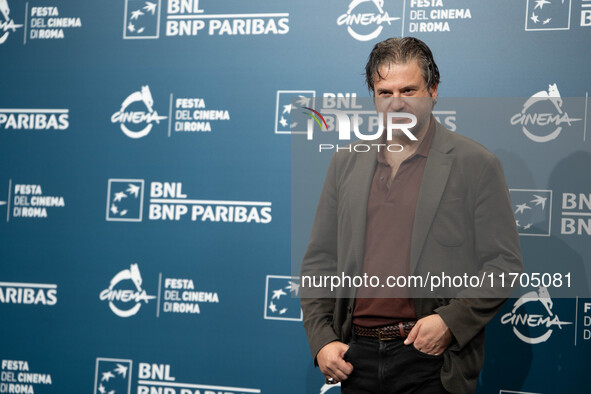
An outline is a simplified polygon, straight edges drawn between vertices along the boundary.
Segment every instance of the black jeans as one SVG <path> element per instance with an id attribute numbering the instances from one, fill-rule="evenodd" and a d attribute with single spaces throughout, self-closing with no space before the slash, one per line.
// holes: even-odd
<path id="1" fill-rule="evenodd" d="M 345 360 L 351 362 L 354 369 L 349 378 L 341 383 L 341 389 L 343 394 L 408 394 L 412 393 L 429 394 L 445 394 L 449 393 L 443 388 L 440 378 L 440 373 L 443 362 L 443 355 L 435 356 L 420 352 L 412 345 L 404 345 L 403 340 L 397 340 L 381 341 L 376 338 L 364 337 L 354 335 L 349 349 L 345 355 Z"/>

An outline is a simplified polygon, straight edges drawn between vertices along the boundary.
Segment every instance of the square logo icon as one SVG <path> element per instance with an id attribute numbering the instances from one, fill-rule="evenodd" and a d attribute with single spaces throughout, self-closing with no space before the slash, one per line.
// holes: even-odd
<path id="1" fill-rule="evenodd" d="M 144 181 L 137 179 L 109 179 L 108 184 L 108 189 L 106 215 L 106 221 L 141 222 L 142 220 L 144 185 Z"/>
<path id="2" fill-rule="evenodd" d="M 292 114 L 306 106 L 310 107 L 313 104 L 311 98 L 315 98 L 317 92 L 313 90 L 277 90 L 276 105 L 275 130 L 276 134 L 307 134 L 307 123 L 299 119 L 295 119 Z"/>
<path id="3" fill-rule="evenodd" d="M 571 8 L 571 0 L 527 0 L 526 12 L 525 29 L 527 31 L 565 30 L 570 30 Z"/>
<path id="4" fill-rule="evenodd" d="M 525 236 L 551 236 L 551 220 L 552 190 L 522 189 L 510 189 L 510 194 L 515 220 L 519 234 Z"/>
<path id="5" fill-rule="evenodd" d="M 265 305 L 264 318 L 272 320 L 303 321 L 303 314 L 300 305 L 299 291 L 300 289 L 300 277 L 270 275 L 266 275 Z"/>
<path id="6" fill-rule="evenodd" d="M 96 358 L 95 377 L 93 394 L 131 394 L 131 384 L 132 360 L 123 359 L 103 358 Z"/>
<path id="7" fill-rule="evenodd" d="M 125 0 L 125 12 L 123 34 L 123 39 L 155 39 L 159 38 L 160 13 L 161 7 L 161 0 Z"/>

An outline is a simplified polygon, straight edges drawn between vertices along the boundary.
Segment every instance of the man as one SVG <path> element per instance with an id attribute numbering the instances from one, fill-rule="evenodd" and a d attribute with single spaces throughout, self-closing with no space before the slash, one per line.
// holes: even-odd
<path id="1" fill-rule="evenodd" d="M 400 276 L 450 273 L 476 275 L 521 272 L 522 266 L 519 241 L 505 179 L 499 160 L 476 142 L 451 132 L 435 121 L 431 113 L 437 98 L 439 72 L 430 50 L 425 43 L 415 38 L 390 38 L 377 44 L 370 55 L 366 68 L 366 79 L 378 112 L 404 113 L 394 120 L 399 123 L 409 123 L 405 113 L 416 116 L 416 124 L 410 130 L 417 140 L 412 140 L 404 133 L 395 131 L 387 142 L 385 133 L 374 146 L 400 144 L 405 149 L 374 149 L 369 152 L 339 151 L 332 158 L 319 202 L 309 244 L 302 263 L 301 276 L 346 275 L 350 276 L 375 275 L 383 279 L 388 275 Z M 427 297 L 408 288 L 389 289 L 389 294 L 362 286 L 353 293 L 342 292 L 338 295 L 306 288 L 302 279 L 302 307 L 310 348 L 317 364 L 329 383 L 342 382 L 343 393 L 473 393 L 484 358 L 484 327 L 501 307 L 511 289 L 472 288 L 466 286 L 456 289 L 452 296 L 442 290 Z"/>

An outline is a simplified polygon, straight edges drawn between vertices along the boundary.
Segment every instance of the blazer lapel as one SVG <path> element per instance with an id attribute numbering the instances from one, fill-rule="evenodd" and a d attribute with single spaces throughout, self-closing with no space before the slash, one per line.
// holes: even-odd
<path id="1" fill-rule="evenodd" d="M 365 235 L 367 216 L 367 207 L 371 185 L 377 161 L 377 152 L 375 148 L 369 152 L 357 154 L 356 162 L 352 173 L 350 185 L 352 185 L 349 196 L 349 204 L 351 204 L 351 224 L 352 240 L 355 260 L 359 273 L 362 269 L 365 243 Z"/>
<path id="2" fill-rule="evenodd" d="M 440 201 L 452 167 L 453 157 L 449 152 L 453 147 L 445 137 L 445 133 L 449 133 L 437 122 L 435 133 L 427 160 L 421 184 L 416 208 L 412 234 L 410 261 L 410 274 L 414 273 L 426 238 Z"/>

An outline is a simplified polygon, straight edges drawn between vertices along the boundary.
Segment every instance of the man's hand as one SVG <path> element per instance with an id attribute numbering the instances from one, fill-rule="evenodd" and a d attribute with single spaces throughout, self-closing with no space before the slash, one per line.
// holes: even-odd
<path id="1" fill-rule="evenodd" d="M 321 348 L 316 357 L 318 365 L 322 373 L 328 378 L 333 378 L 336 383 L 346 380 L 353 370 L 353 367 L 351 363 L 344 361 L 343 357 L 350 346 L 338 341 L 334 341 Z"/>
<path id="2" fill-rule="evenodd" d="M 411 345 L 414 343 L 415 348 L 420 351 L 432 355 L 441 355 L 447 348 L 451 342 L 452 338 L 451 332 L 446 324 L 438 314 L 432 314 L 417 321 L 416 325 L 413 328 L 404 342 L 405 345 Z"/>

